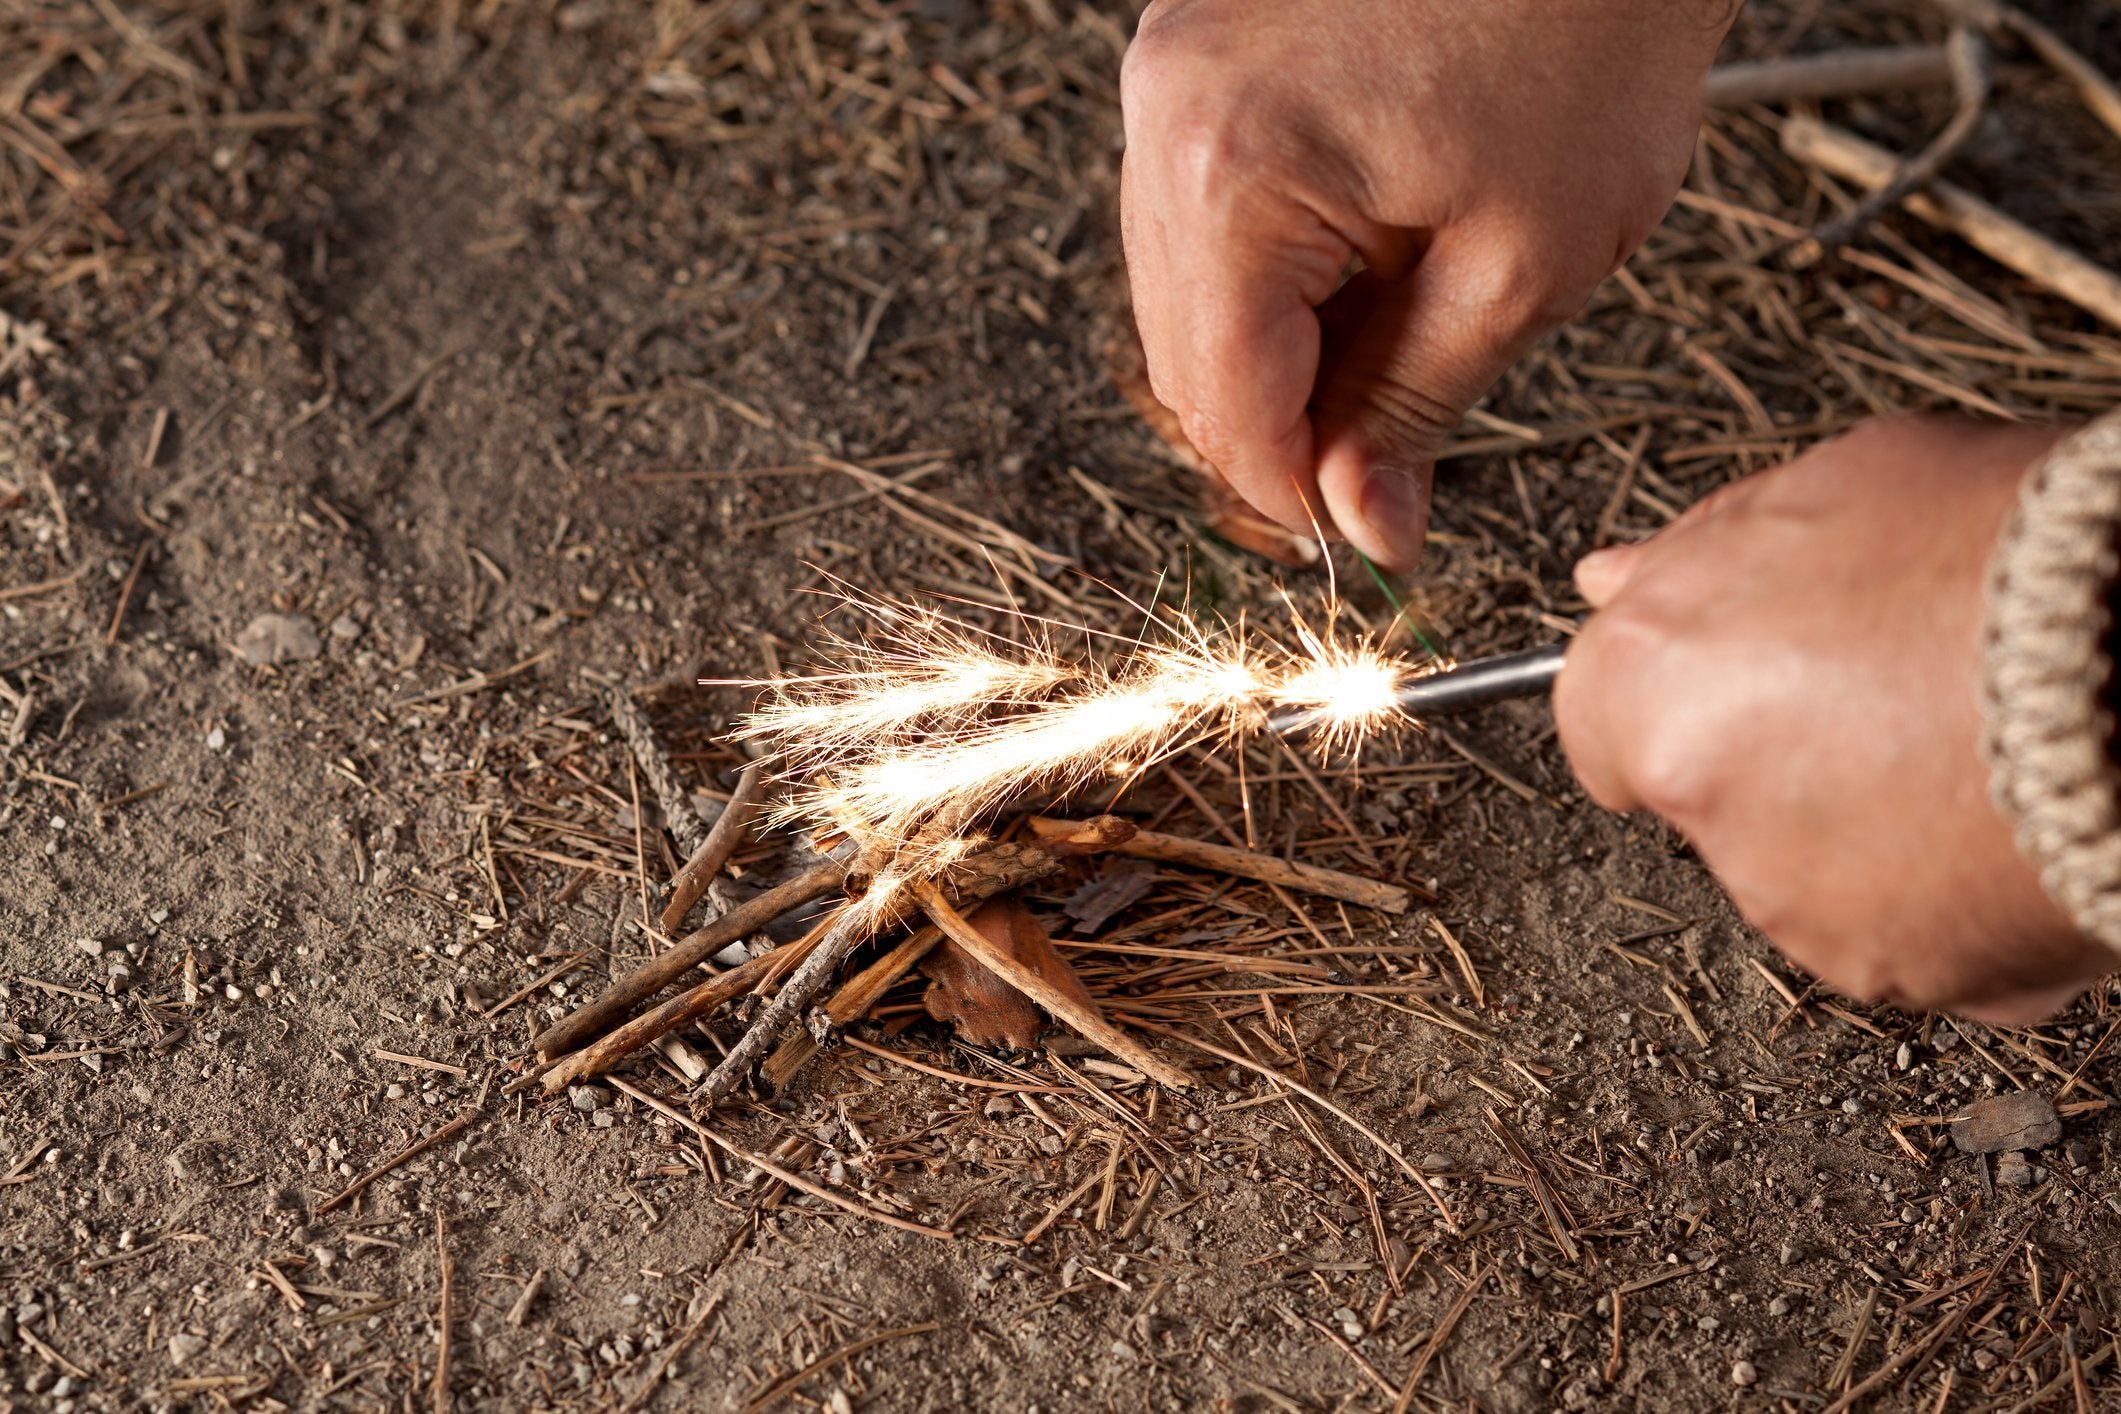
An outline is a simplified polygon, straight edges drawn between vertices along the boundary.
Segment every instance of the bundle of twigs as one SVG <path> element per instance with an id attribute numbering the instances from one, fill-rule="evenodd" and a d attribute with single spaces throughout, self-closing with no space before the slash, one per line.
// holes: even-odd
<path id="1" fill-rule="evenodd" d="M 716 905 L 714 884 L 731 857 L 750 843 L 760 814 L 762 776 L 756 766 L 744 772 L 725 811 L 670 882 L 661 922 L 673 933 L 701 908 L 706 921 L 535 1037 L 533 1057 L 509 1089 L 541 1088 L 547 1095 L 609 1072 L 646 1048 L 725 1006 L 762 1000 L 739 1039 L 693 1092 L 694 1103 L 712 1106 L 760 1068 L 773 1086 L 785 1085 L 815 1053 L 827 1031 L 857 1021 L 945 939 L 1010 989 L 1144 1077 L 1175 1088 L 1189 1087 L 1192 1077 L 1107 1020 L 1085 993 L 1026 963 L 967 917 L 983 903 L 1057 874 L 1070 860 L 1109 852 L 1199 867 L 1399 914 L 1413 902 L 1409 889 L 1258 852 L 1143 830 L 1116 815 L 1073 821 L 1033 817 L 901 887 L 913 906 L 906 914 L 863 906 L 859 897 L 878 864 L 844 839 L 814 852 L 814 860 L 785 881 L 729 908 Z M 789 914 L 837 892 L 847 898 L 804 936 L 713 972 L 711 959 Z M 858 950 L 907 935 L 836 989 L 819 1011 L 806 1013 Z M 645 772 L 674 820 L 689 813 L 675 784 L 661 788 L 668 771 L 652 763 Z M 618 714 L 645 765 L 660 754 L 643 722 Z"/>

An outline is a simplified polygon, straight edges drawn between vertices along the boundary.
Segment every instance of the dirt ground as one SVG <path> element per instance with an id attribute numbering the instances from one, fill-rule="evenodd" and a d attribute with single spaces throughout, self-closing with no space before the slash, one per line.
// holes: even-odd
<path id="1" fill-rule="evenodd" d="M 1181 575 L 1201 606 L 1273 615 L 1272 567 L 1206 534 L 1185 477 L 1114 387 L 1116 76 L 1132 14 L 1053 0 L 221 4 L 0 4 L 0 1409 L 1496 1409 L 2121 1407 L 2111 994 L 2022 1033 L 1849 1006 L 1807 991 L 1664 829 L 1596 812 L 1572 785 L 1543 707 L 1517 703 L 1305 774 L 1268 746 L 1246 761 L 1267 846 L 1435 894 L 1398 919 L 1176 868 L 1087 935 L 1061 913 L 1079 878 L 1031 895 L 1118 1020 L 1152 1018 L 1302 1082 L 1392 1148 L 1249 1069 L 1158 1039 L 1202 1084 L 1164 1094 L 1061 1054 L 983 1055 L 921 1018 L 910 986 L 787 1089 L 719 1110 L 716 1131 L 861 1205 L 954 1234 L 924 1237 L 798 1194 L 606 1085 L 547 1100 L 501 1095 L 532 1033 L 642 958 L 638 889 L 670 862 L 605 695 L 629 687 L 693 787 L 726 796 L 739 691 L 692 685 L 801 662 L 827 574 L 889 593 L 998 596 L 976 515 L 1029 540 L 1006 585 L 1044 611 Z M 1470 421 L 1444 470 L 1430 562 L 1406 586 L 1458 654 L 1550 641 L 1570 626 L 1569 563 L 1594 543 L 1649 534 L 1695 497 L 1877 409 L 1942 405 L 2061 418 L 2121 402 L 2121 342 L 2089 318 L 1900 216 L 1809 272 L 1779 253 L 1842 196 L 1779 152 L 1772 109 L 1714 117 L 1682 204 L 1645 252 Z M 2002 42 L 1990 117 L 1951 175 L 2088 253 L 2121 252 L 2121 150 L 2037 56 Z M 1734 56 L 1942 36 L 1922 6 L 1810 2 L 1749 10 Z M 2058 1102 L 2063 1137 L 2026 1159 L 1960 1155 L 1944 1125 L 1969 1100 L 2028 1088 Z M 1243 809 L 1229 759 L 1192 754 L 1118 807 L 1206 839 Z M 1951 108 L 1936 92 L 1828 105 L 1827 116 L 1909 149 Z M 2062 3 L 2036 8 L 2111 72 L 2121 72 L 2121 15 Z M 1120 945 L 1329 959 L 1331 975 L 1162 964 Z M 466 1127 L 327 1212 L 352 1179 L 466 1112 Z M 743 888 L 793 867 L 777 840 L 742 856 Z M 637 1064 L 626 1084 L 683 1103 L 669 1067 Z M 274 664 L 254 620 L 299 615 Z M 1341 582 L 1372 625 L 1391 615 L 1356 573 Z M 725 1014 L 689 1043 L 711 1058 L 739 1029 Z"/>

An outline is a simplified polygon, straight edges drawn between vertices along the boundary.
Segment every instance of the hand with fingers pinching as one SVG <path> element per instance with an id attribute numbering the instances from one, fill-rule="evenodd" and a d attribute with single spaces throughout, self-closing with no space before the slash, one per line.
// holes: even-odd
<path id="1" fill-rule="evenodd" d="M 1389 568 L 1411 566 L 1422 548 L 1434 456 L 1461 416 L 1535 339 L 1574 313 L 1659 221 L 1684 175 L 1698 125 L 1704 77 L 1736 7 L 1728 0 L 1156 0 L 1143 16 L 1121 78 L 1127 140 L 1121 213 L 1131 289 L 1152 385 L 1196 448 L 1247 501 L 1293 530 L 1339 535 Z"/>
<path id="2" fill-rule="evenodd" d="M 1984 578 L 2028 471 L 2060 437 L 2058 430 L 1902 417 L 1868 425 L 1771 472 L 1728 486 L 1642 545 L 1594 553 L 1577 566 L 1578 587 L 1595 611 L 1569 649 L 1553 702 L 1561 741 L 1585 790 L 1611 810 L 1653 810 L 1686 835 L 1750 921 L 1806 970 L 1848 995 L 2013 1022 L 2043 1017 L 2117 965 L 2116 953 L 2083 932 L 2050 898 L 1991 796 L 1991 769 L 1981 754 Z"/>

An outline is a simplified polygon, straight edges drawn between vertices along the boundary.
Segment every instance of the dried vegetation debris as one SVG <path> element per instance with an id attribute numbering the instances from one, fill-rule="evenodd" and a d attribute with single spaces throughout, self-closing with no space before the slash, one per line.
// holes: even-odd
<path id="1" fill-rule="evenodd" d="M 48 920 L 0 983 L 0 1398 L 25 1406 L 431 1400 L 443 1325 L 457 1403 L 544 1408 L 808 1398 L 822 1405 L 1249 1401 L 1260 1407 L 1577 1407 L 1747 1402 L 1997 1407 L 2109 1397 L 2114 1378 L 2109 1000 L 2029 1032 L 1906 1018 L 1811 994 L 1736 927 L 1668 837 L 1579 814 L 1536 712 L 1507 710 L 1354 772 L 1192 757 L 1124 803 L 1158 831 L 1257 845 L 1439 894 L 1396 921 L 1176 864 L 1082 935 L 1062 927 L 1080 875 L 1028 896 L 1098 1005 L 1120 1024 L 1178 1028 L 1231 1060 L 1143 1033 L 1205 1082 L 1177 1096 L 1064 1042 L 1016 1056 L 957 1046 L 924 1022 L 920 979 L 902 978 L 779 1095 L 710 1118 L 721 1145 L 653 1106 L 695 1082 L 681 1052 L 547 1105 L 497 1100 L 506 1061 L 652 947 L 640 895 L 681 863 L 584 667 L 625 682 L 767 670 L 801 640 L 797 565 L 993 601 L 994 549 L 1012 595 L 1058 609 L 1085 568 L 1131 586 L 1188 559 L 1202 594 L 1255 604 L 1268 574 L 1209 538 L 1092 353 L 1113 303 L 1111 83 L 1126 16 L 1097 10 L 589 5 L 377 8 L 19 6 L 0 17 L 0 398 L 0 833 L 0 905 Z M 1576 553 L 1652 531 L 1705 491 L 1873 411 L 1938 403 L 2048 417 L 2111 404 L 2121 384 L 2113 333 L 1898 216 L 1811 272 L 1779 258 L 1850 196 L 1786 159 L 1768 109 L 1714 118 L 1681 209 L 1588 313 L 1515 374 L 1453 446 L 1422 603 L 1462 655 L 1563 632 Z M 1990 121 L 1949 175 L 2083 251 L 2115 249 L 2110 149 L 2045 66 L 2004 47 Z M 1943 35 L 1926 7 L 1756 5 L 1736 46 L 1760 54 Z M 1955 1155 L 1952 1118 L 1990 1094 L 2034 1090 L 2054 1104 L 2061 1137 L 2023 1160 Z M 658 693 L 656 731 L 688 785 L 726 792 L 740 759 L 717 739 L 734 699 Z M 235 669 L 224 646 L 264 611 L 364 628 L 295 673 Z M 1950 102 L 1932 93 L 1829 106 L 1829 117 L 1914 152 Z M 772 840 L 737 854 L 732 890 L 750 894 L 794 867 Z M 2048 18 L 2113 67 L 2096 6 Z M 742 1016 L 677 1038 L 710 1064 Z M 265 803 L 258 778 L 303 785 L 294 810 Z M 127 592 L 137 545 L 167 544 Z"/>

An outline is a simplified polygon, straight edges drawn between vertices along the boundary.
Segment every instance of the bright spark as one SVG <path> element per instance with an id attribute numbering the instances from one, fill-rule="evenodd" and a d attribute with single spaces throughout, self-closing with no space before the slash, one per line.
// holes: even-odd
<path id="1" fill-rule="evenodd" d="M 1034 791 L 1066 793 L 1100 781 L 1138 776 L 1192 743 L 1226 741 L 1264 728 L 1269 710 L 1306 711 L 1315 742 L 1326 751 L 1349 751 L 1403 718 L 1393 691 L 1417 670 L 1411 662 L 1297 622 L 1295 648 L 1271 644 L 1237 624 L 1206 629 L 1176 614 L 1152 615 L 1149 632 L 1107 661 L 1066 661 L 1050 645 L 1058 630 L 1086 633 L 1077 627 L 1022 619 L 1041 643 L 1028 646 L 991 639 L 935 610 L 847 596 L 876 626 L 866 639 L 835 638 L 821 674 L 761 683 L 769 695 L 736 734 L 767 747 L 802 785 L 781 809 L 784 817 L 846 830 L 884 862 L 865 905 L 883 909 L 906 877 L 931 874 L 962 850 L 965 833 L 1015 799 Z"/>

